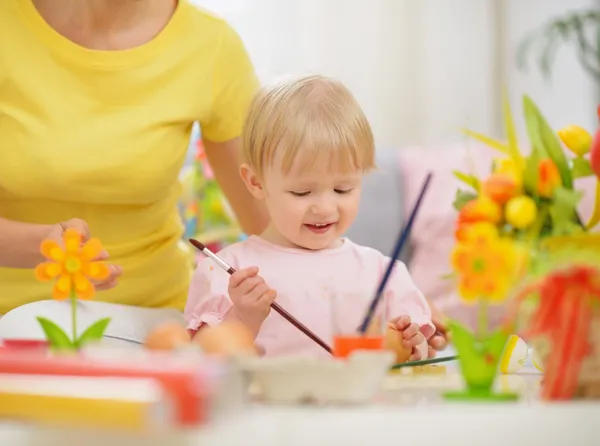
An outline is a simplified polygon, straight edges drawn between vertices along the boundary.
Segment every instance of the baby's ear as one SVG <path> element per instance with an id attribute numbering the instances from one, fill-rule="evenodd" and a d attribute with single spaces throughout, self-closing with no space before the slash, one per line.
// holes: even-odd
<path id="1" fill-rule="evenodd" d="M 264 198 L 264 191 L 261 183 L 259 178 L 251 167 L 246 164 L 242 164 L 240 167 L 240 173 L 241 177 L 249 191 L 253 196 L 255 198 L 260 200 Z"/>

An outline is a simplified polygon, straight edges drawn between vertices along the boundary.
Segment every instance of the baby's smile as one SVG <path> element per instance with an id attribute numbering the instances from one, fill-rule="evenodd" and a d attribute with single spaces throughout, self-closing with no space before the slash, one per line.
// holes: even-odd
<path id="1" fill-rule="evenodd" d="M 333 228 L 336 223 L 332 222 L 333 223 L 322 223 L 308 224 L 304 224 L 304 226 L 312 232 L 316 234 L 324 234 L 328 232 L 329 230 Z"/>

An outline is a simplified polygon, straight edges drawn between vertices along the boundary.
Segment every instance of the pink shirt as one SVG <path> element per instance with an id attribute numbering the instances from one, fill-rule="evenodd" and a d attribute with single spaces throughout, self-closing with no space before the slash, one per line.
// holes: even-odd
<path id="1" fill-rule="evenodd" d="M 313 252 L 274 245 L 257 236 L 251 236 L 248 240 L 226 247 L 218 255 L 236 269 L 257 266 L 260 274 L 271 288 L 277 291 L 277 302 L 327 343 L 332 346 L 333 327 L 331 295 L 347 296 L 348 304 L 344 309 L 343 320 L 345 326 L 358 328 L 390 259 L 373 249 L 357 245 L 346 238 L 340 247 Z M 227 293 L 229 275 L 207 257 L 199 261 L 191 283 L 185 313 L 189 330 L 197 330 L 202 324 L 214 325 L 220 323 L 233 305 Z M 430 309 L 422 294 L 414 284 L 403 263 L 397 262 L 385 292 L 386 312 L 390 319 L 407 314 L 416 324 L 432 326 Z M 327 353 L 274 311 L 270 312 L 257 337 L 256 343 L 265 349 L 265 355 L 300 354 L 322 355 Z M 341 320 L 338 313 L 336 320 Z"/>

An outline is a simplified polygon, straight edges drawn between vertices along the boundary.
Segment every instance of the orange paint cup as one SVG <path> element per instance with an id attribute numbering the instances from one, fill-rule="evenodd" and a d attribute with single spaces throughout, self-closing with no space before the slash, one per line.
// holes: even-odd
<path id="1" fill-rule="evenodd" d="M 383 336 L 371 336 L 349 335 L 334 335 L 333 356 L 339 358 L 347 358 L 352 352 L 363 350 L 379 350 L 383 349 Z"/>
<path id="2" fill-rule="evenodd" d="M 384 298 L 379 303 L 373 313 L 373 317 L 365 334 L 357 332 L 367 311 L 369 302 L 357 295 L 340 293 L 330 296 L 333 336 L 333 356 L 339 358 L 348 358 L 353 352 L 382 350 L 384 346 L 385 331 L 387 327 L 386 307 Z"/>

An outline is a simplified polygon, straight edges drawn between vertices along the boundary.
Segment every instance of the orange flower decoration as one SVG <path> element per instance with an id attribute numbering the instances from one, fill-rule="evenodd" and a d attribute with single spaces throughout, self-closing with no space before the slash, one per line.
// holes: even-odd
<path id="1" fill-rule="evenodd" d="M 502 218 L 502 210 L 501 206 L 489 197 L 481 194 L 480 196 L 466 203 L 460 211 L 458 217 L 459 223 L 473 223 L 485 221 L 496 224 L 500 222 Z"/>
<path id="2" fill-rule="evenodd" d="M 509 239 L 501 238 L 487 225 L 474 225 L 466 241 L 458 244 L 453 251 L 451 260 L 453 268 L 457 272 L 459 279 L 459 292 L 464 301 L 471 303 L 479 299 L 500 302 L 507 298 L 508 293 L 516 278 L 520 262 L 518 249 L 513 241 Z"/>
<path id="3" fill-rule="evenodd" d="M 514 197 L 520 194 L 520 185 L 512 175 L 501 173 L 493 173 L 482 183 L 482 192 L 496 202 L 502 204 L 504 204 Z"/>
<path id="4" fill-rule="evenodd" d="M 46 240 L 42 242 L 41 252 L 49 261 L 39 264 L 35 271 L 36 278 L 41 281 L 48 281 L 56 279 L 52 294 L 54 299 L 63 300 L 75 295 L 82 299 L 91 299 L 95 293 L 95 288 L 91 280 L 106 280 L 110 274 L 108 266 L 104 263 L 95 260 L 103 250 L 101 242 L 97 239 L 93 238 L 82 245 L 82 237 L 75 229 L 67 229 L 63 234 L 64 249 L 55 240 Z"/>
<path id="5" fill-rule="evenodd" d="M 537 187 L 537 191 L 540 197 L 551 198 L 556 188 L 562 184 L 562 180 L 556 164 L 550 159 L 543 159 L 538 166 L 538 175 L 539 175 Z"/>

